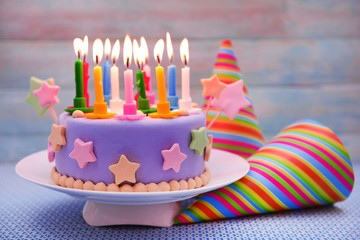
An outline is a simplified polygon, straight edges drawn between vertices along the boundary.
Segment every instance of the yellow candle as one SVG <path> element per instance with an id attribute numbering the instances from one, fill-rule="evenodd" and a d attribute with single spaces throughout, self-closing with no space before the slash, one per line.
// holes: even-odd
<path id="1" fill-rule="evenodd" d="M 99 103 L 104 102 L 103 90 L 102 73 L 102 68 L 98 65 L 94 67 L 94 78 L 95 94 L 95 98 L 96 96 L 95 102 Z"/>
<path id="2" fill-rule="evenodd" d="M 158 90 L 159 102 L 167 102 L 166 93 L 165 81 L 164 68 L 160 65 L 156 67 L 156 74 L 157 84 Z"/>

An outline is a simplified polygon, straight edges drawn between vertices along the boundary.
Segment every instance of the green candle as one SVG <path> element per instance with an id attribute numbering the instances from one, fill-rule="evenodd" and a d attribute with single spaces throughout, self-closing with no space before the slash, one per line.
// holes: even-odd
<path id="1" fill-rule="evenodd" d="M 136 80 L 136 85 L 138 88 L 139 98 L 141 97 L 142 99 L 146 99 L 145 85 L 144 80 L 144 76 L 142 71 L 140 69 L 137 73 L 136 71 L 136 76 L 137 82 Z"/>
<path id="2" fill-rule="evenodd" d="M 76 93 L 76 98 L 84 97 L 83 96 L 83 62 L 79 59 L 75 61 L 75 75 Z"/>

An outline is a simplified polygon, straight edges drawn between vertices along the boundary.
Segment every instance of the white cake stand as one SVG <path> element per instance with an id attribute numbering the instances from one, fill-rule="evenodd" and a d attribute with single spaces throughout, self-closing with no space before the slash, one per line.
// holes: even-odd
<path id="1" fill-rule="evenodd" d="M 205 163 L 212 173 L 212 177 L 210 181 L 206 186 L 196 189 L 179 191 L 163 192 L 146 192 L 142 193 L 136 192 L 105 192 L 82 190 L 67 188 L 56 185 L 51 178 L 50 172 L 55 163 L 49 163 L 47 159 L 47 152 L 46 150 L 35 153 L 28 156 L 18 162 L 15 169 L 18 175 L 29 181 L 50 189 L 65 193 L 73 197 L 87 201 L 83 210 L 83 217 L 88 224 L 94 226 L 121 225 L 145 225 L 166 227 L 173 225 L 173 218 L 182 210 L 179 201 L 191 198 L 203 193 L 225 186 L 243 177 L 248 173 L 250 166 L 246 160 L 234 154 L 218 150 L 213 149 L 211 155 L 209 162 Z"/>

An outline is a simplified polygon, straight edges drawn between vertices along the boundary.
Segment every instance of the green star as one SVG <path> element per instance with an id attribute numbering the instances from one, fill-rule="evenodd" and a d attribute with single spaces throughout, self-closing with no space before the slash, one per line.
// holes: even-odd
<path id="1" fill-rule="evenodd" d="M 39 105 L 39 100 L 33 93 L 34 90 L 38 90 L 41 86 L 43 81 L 35 77 L 31 77 L 30 80 L 30 90 L 28 95 L 26 98 L 26 102 L 33 106 L 38 115 L 41 116 L 46 112 L 48 108 L 47 106 L 43 108 Z M 50 78 L 46 80 L 50 85 L 54 85 L 54 80 L 51 78 Z"/>
<path id="2" fill-rule="evenodd" d="M 203 152 L 205 147 L 208 145 L 209 141 L 206 134 L 206 129 L 205 127 L 202 127 L 198 130 L 191 130 L 192 140 L 190 144 L 190 149 L 194 149 L 196 153 L 196 154 L 201 155 Z"/>

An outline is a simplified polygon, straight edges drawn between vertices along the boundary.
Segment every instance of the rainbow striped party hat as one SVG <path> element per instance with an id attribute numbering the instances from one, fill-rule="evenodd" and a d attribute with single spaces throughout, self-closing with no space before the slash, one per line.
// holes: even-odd
<path id="1" fill-rule="evenodd" d="M 220 116 L 208 130 L 208 134 L 213 135 L 213 147 L 219 149 L 231 152 L 239 155 L 245 158 L 249 157 L 257 151 L 264 143 L 262 132 L 259 127 L 257 118 L 245 84 L 245 82 L 243 88 L 246 99 L 252 104 L 250 106 L 240 110 L 235 118 L 231 121 L 223 112 Z M 226 84 L 230 84 L 243 78 L 241 71 L 238 65 L 236 57 L 230 40 L 226 40 L 222 42 L 219 50 L 216 61 L 214 65 L 213 74 L 216 74 L 221 82 Z M 220 110 L 212 107 L 210 101 L 210 106 L 207 118 L 207 124 L 209 124 L 214 117 L 218 114 Z M 209 97 L 207 97 L 204 102 L 203 109 L 206 110 L 209 101 Z"/>
<path id="2" fill-rule="evenodd" d="M 354 175 L 352 165 L 347 150 L 338 138 L 330 129 L 319 123 L 311 120 L 302 120 L 287 127 L 252 156 L 248 160 L 250 167 L 249 173 L 243 178 L 225 187 L 204 194 L 189 207 L 175 218 L 175 224 L 191 223 L 226 218 L 230 218 L 247 215 L 264 213 L 326 205 L 345 200 L 350 194 L 354 185 Z"/>

